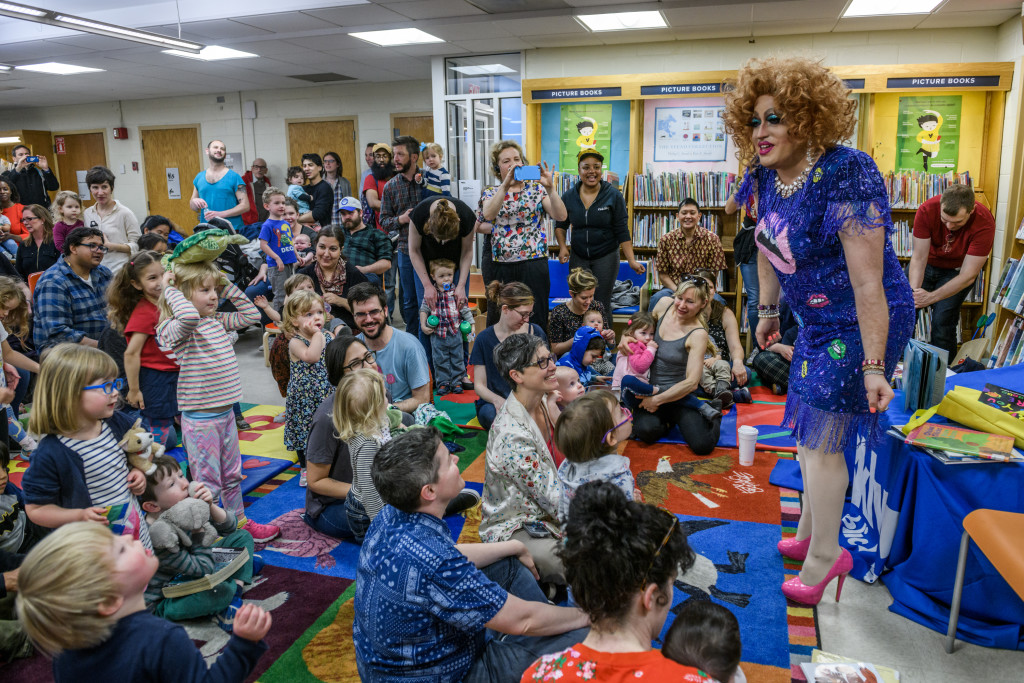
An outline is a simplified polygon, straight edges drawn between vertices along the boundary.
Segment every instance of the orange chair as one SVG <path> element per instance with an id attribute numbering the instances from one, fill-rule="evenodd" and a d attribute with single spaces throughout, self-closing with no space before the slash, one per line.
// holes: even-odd
<path id="1" fill-rule="evenodd" d="M 30 289 L 30 293 L 34 294 L 34 290 L 37 283 L 44 271 L 39 272 L 30 274 L 28 278 L 28 284 Z"/>
<path id="2" fill-rule="evenodd" d="M 275 336 L 281 332 L 278 326 L 275 323 L 271 322 L 264 328 L 263 341 L 263 348 L 265 364 L 268 368 L 270 365 L 269 355 L 270 351 L 270 337 Z"/>
<path id="3" fill-rule="evenodd" d="M 470 276 L 468 287 L 469 308 L 475 312 L 486 310 L 486 289 L 482 274 L 478 272 L 472 272 Z"/>
<path id="4" fill-rule="evenodd" d="M 985 509 L 971 511 L 964 519 L 964 531 L 961 542 L 945 648 L 947 653 L 953 653 L 970 539 L 974 540 L 978 548 L 1017 594 L 1024 600 L 1024 542 L 1024 513 L 1018 513 Z"/>

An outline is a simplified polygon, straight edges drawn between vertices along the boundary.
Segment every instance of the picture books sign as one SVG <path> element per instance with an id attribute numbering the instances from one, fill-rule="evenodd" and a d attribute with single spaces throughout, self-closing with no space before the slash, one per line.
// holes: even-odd
<path id="1" fill-rule="evenodd" d="M 727 143 L 723 117 L 725 107 L 711 106 L 697 106 L 693 107 L 657 107 L 655 111 L 654 134 L 654 162 L 718 162 L 726 160 Z"/>
<path id="2" fill-rule="evenodd" d="M 936 96 L 922 96 L 900 97 L 897 127 L 897 158 L 895 172 L 912 171 L 940 174 L 957 171 L 959 151 L 962 99 L 960 95 L 940 95 Z"/>

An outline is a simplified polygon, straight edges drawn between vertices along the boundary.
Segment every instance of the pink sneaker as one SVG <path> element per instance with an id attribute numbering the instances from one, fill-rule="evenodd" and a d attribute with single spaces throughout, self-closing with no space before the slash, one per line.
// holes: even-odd
<path id="1" fill-rule="evenodd" d="M 280 527 L 273 525 L 267 525 L 261 524 L 249 518 L 241 528 L 249 532 L 256 543 L 265 543 L 270 541 L 277 537 L 280 533 Z"/>

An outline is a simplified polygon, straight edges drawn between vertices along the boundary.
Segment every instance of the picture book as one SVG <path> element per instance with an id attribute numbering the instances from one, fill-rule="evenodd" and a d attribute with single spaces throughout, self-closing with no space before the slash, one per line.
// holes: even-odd
<path id="1" fill-rule="evenodd" d="M 1024 420 L 1024 393 L 1013 391 L 987 382 L 979 397 L 979 401 L 989 406 L 994 407 L 1003 412 L 1013 415 L 1019 419 Z"/>
<path id="2" fill-rule="evenodd" d="M 1013 456 L 1014 437 L 986 433 L 947 425 L 927 423 L 909 432 L 904 442 L 925 448 L 932 448 L 979 457 L 1000 460 L 1007 460 Z"/>
<path id="3" fill-rule="evenodd" d="M 811 659 L 814 664 L 837 664 L 841 663 L 854 664 L 858 664 L 857 660 L 830 653 L 815 649 L 813 650 Z M 900 675 L 898 671 L 892 668 L 876 664 L 869 664 L 868 667 L 873 667 L 879 676 L 876 680 L 880 683 L 900 683 Z M 809 676 L 807 681 L 813 681 Z"/>
<path id="4" fill-rule="evenodd" d="M 904 407 L 909 413 L 936 405 L 941 401 L 945 391 L 945 381 L 948 356 L 948 351 L 914 339 L 908 342 L 904 352 L 903 371 L 905 397 Z"/>
<path id="5" fill-rule="evenodd" d="M 179 581 L 175 580 L 162 587 L 162 593 L 165 598 L 171 598 L 189 595 L 210 589 L 226 580 L 245 565 L 249 558 L 248 550 L 241 548 L 229 548 L 217 547 L 212 549 L 215 562 L 215 570 L 209 574 L 196 579 Z"/>
<path id="6" fill-rule="evenodd" d="M 799 664 L 808 683 L 873 683 L 882 680 L 876 668 L 871 663 L 852 661 L 854 662 L 822 663 L 807 662 Z"/>
<path id="7" fill-rule="evenodd" d="M 944 465 L 973 465 L 993 464 L 1007 462 L 1015 462 L 1024 463 L 1024 454 L 1015 448 L 1011 457 L 1006 460 L 986 458 L 937 448 L 917 447 Z M 902 442 L 906 440 L 906 435 L 902 432 L 900 427 L 892 427 L 886 432 L 892 437 Z"/>

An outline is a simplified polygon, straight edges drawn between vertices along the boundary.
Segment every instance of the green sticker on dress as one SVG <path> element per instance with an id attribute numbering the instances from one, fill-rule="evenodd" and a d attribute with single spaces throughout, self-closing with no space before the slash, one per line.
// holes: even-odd
<path id="1" fill-rule="evenodd" d="M 837 338 L 832 341 L 829 345 L 828 350 L 829 355 L 834 359 L 838 360 L 844 358 L 846 354 L 846 345 L 842 340 Z"/>

